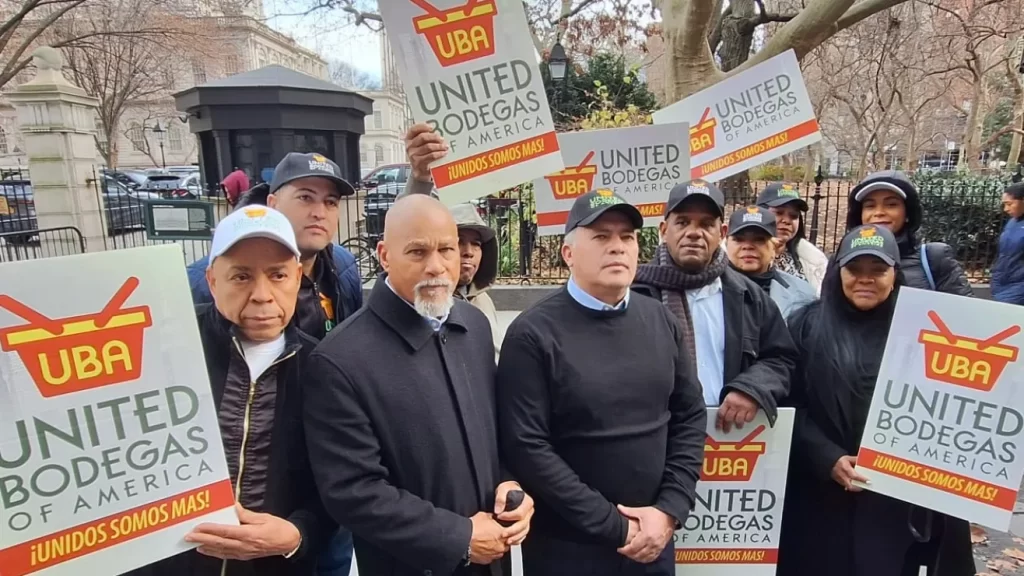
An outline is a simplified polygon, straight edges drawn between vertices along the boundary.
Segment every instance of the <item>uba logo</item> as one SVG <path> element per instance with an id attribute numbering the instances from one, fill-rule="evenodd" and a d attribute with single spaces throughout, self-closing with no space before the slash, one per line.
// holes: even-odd
<path id="1" fill-rule="evenodd" d="M 697 154 L 715 148 L 715 128 L 717 125 L 717 121 L 714 117 L 709 118 L 711 110 L 709 106 L 705 110 L 700 120 L 689 130 L 691 154 Z"/>
<path id="2" fill-rule="evenodd" d="M 49 318 L 8 295 L 0 295 L 0 306 L 25 320 L 27 324 L 0 329 L 0 350 L 17 353 L 43 397 L 48 398 L 138 379 L 141 372 L 144 330 L 152 325 L 149 306 L 122 307 L 139 285 L 138 278 L 130 276 L 98 313 L 55 319 Z"/>
<path id="3" fill-rule="evenodd" d="M 766 443 L 752 441 L 765 430 L 766 426 L 760 425 L 744 438 L 737 442 L 718 441 L 708 435 L 705 441 L 705 452 L 700 479 L 706 481 L 749 481 L 760 456 L 766 452 Z"/>
<path id="4" fill-rule="evenodd" d="M 446 67 L 493 55 L 495 51 L 494 38 L 494 19 L 497 14 L 496 0 L 468 0 L 464 5 L 440 11 L 427 0 L 409 0 L 426 13 L 413 19 L 414 30 L 426 39 L 441 66 Z"/>
<path id="5" fill-rule="evenodd" d="M 1012 326 L 986 339 L 978 339 L 954 334 L 934 310 L 926 313 L 938 330 L 920 330 L 918 341 L 924 345 L 926 377 L 934 380 L 986 392 L 990 392 L 994 387 L 1001 373 L 1010 362 L 1016 361 L 1019 351 L 1018 347 L 1002 344 L 1003 341 L 1021 331 L 1020 326 Z"/>
<path id="6" fill-rule="evenodd" d="M 567 168 L 559 172 L 545 176 L 551 186 L 552 192 L 556 199 L 571 199 L 585 194 L 592 189 L 598 166 L 590 163 L 596 152 L 590 151 L 579 165 Z"/>

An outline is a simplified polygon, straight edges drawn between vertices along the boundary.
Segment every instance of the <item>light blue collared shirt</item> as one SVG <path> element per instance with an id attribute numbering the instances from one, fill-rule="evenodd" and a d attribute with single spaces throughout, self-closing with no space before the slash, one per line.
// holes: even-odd
<path id="1" fill-rule="evenodd" d="M 574 280 L 571 275 L 566 285 L 569 294 L 576 302 L 585 307 L 593 310 L 606 311 L 624 309 L 628 306 L 629 298 L 629 289 L 622 301 L 614 306 L 609 305 L 592 296 L 583 290 Z"/>
<path id="2" fill-rule="evenodd" d="M 434 332 L 439 332 L 448 317 L 448 314 L 440 318 L 429 317 L 421 315 L 418 310 L 417 312 L 414 306 L 399 295 L 397 293 L 391 284 L 389 278 L 385 277 L 385 284 L 400 298 L 428 323 Z"/>
<path id="3" fill-rule="evenodd" d="M 686 296 L 693 323 L 698 378 L 702 385 L 706 405 L 710 407 L 719 406 L 724 380 L 725 325 L 722 283 L 720 277 L 710 284 L 697 290 L 686 290 Z"/>

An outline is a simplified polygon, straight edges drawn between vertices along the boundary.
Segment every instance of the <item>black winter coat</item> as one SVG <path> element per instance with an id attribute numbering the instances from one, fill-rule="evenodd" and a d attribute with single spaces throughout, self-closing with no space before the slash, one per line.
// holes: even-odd
<path id="1" fill-rule="evenodd" d="M 470 517 L 480 511 L 493 511 L 495 490 L 501 480 L 496 425 L 494 348 L 488 319 L 470 304 L 458 300 L 438 332 L 379 277 L 365 306 L 328 334 L 312 355 L 304 417 L 315 476 L 325 505 L 333 517 L 352 532 L 361 576 L 446 576 L 481 572 L 501 576 L 502 566 L 462 568 L 473 530 Z"/>
<path id="2" fill-rule="evenodd" d="M 885 182 L 898 186 L 906 196 L 905 202 L 907 217 L 907 223 L 897 236 L 901 258 L 901 265 L 906 285 L 913 288 L 932 290 L 921 260 L 921 242 L 916 238 L 922 222 L 923 213 L 918 191 L 911 181 L 903 173 L 896 171 L 884 171 L 868 175 L 865 179 L 852 189 L 848 200 L 847 231 L 862 224 L 862 205 L 854 198 L 860 190 L 872 183 Z M 934 242 L 926 245 L 928 263 L 935 285 L 935 291 L 964 296 L 973 296 L 973 292 L 964 271 L 956 259 L 954 249 L 947 244 Z"/>
<path id="3" fill-rule="evenodd" d="M 727 267 L 721 278 L 725 324 L 724 385 L 719 403 L 732 390 L 743 392 L 755 400 L 774 426 L 779 404 L 789 392 L 791 374 L 796 364 L 797 352 L 779 308 L 765 291 L 737 271 Z M 642 284 L 633 284 L 632 291 L 661 300 L 661 291 L 658 287 Z"/>
<path id="4" fill-rule="evenodd" d="M 295 328 L 293 323 L 285 332 L 286 348 L 281 358 L 258 379 L 257 388 L 274 387 L 273 411 L 261 411 L 258 401 L 250 414 L 251 432 L 264 426 L 269 430 L 269 443 L 261 451 L 250 438 L 243 475 L 241 501 L 245 506 L 247 495 L 259 490 L 263 504 L 249 509 L 289 520 L 299 529 L 302 539 L 300 549 L 289 559 L 278 556 L 244 562 L 228 561 L 226 572 L 222 572 L 223 561 L 190 551 L 132 572 L 136 576 L 313 576 L 317 558 L 338 527 L 326 512 L 317 493 L 307 453 L 302 417 L 305 366 L 317 341 Z M 236 341 L 236 328 L 210 304 L 196 306 L 198 324 L 214 401 L 218 412 L 230 471 L 237 474 L 238 448 L 228 441 L 232 431 L 241 428 L 241 422 L 225 422 L 222 408 L 226 398 L 245 398 L 249 391 L 237 389 L 250 379 Z M 245 480 L 254 477 L 267 478 L 261 487 L 256 487 Z"/>
<path id="5" fill-rule="evenodd" d="M 840 456 L 857 455 L 886 341 L 876 335 L 888 332 L 895 296 L 879 310 L 870 312 L 847 311 L 840 326 L 823 320 L 825 302 L 816 302 L 789 319 L 794 341 L 801 354 L 790 396 L 785 403 L 797 409 L 787 484 L 777 576 L 918 576 L 920 566 L 927 566 L 929 576 L 973 576 L 975 571 L 967 522 L 870 491 L 848 492 L 831 478 L 831 470 Z M 825 340 L 845 342 L 853 359 L 841 362 Z M 910 526 L 929 537 L 925 542 L 916 541 Z"/>

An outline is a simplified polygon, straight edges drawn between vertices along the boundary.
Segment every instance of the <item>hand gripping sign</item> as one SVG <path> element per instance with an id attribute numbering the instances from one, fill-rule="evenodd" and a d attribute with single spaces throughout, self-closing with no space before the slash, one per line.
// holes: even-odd
<path id="1" fill-rule="evenodd" d="M 0 265 L 0 576 L 118 574 L 189 549 L 182 537 L 201 521 L 237 524 L 231 487 L 180 252 L 174 244 Z M 67 298 L 66 286 L 75 286 L 75 298 Z"/>
<path id="2" fill-rule="evenodd" d="M 444 137 L 450 149 L 444 159 L 431 165 L 431 173 L 441 200 L 449 205 L 484 196 L 563 169 L 564 165 L 525 15 L 520 0 L 392 0 L 378 2 L 413 117 Z"/>
<path id="3" fill-rule="evenodd" d="M 1008 528 L 1024 469 L 1022 458 L 1024 443 L 1024 374 L 1018 361 L 1024 315 L 1021 307 L 903 287 L 898 298 L 856 465 L 868 482 L 867 489 L 1004 531 Z"/>
<path id="4" fill-rule="evenodd" d="M 708 426 L 703 465 L 697 486 L 695 507 L 675 536 L 676 575 L 681 576 L 774 576 L 777 558 L 794 415 L 794 409 L 781 408 L 774 427 L 770 427 L 766 416 L 761 411 L 749 426 L 726 433 L 714 428 L 718 408 L 710 408 L 708 412 Z"/>

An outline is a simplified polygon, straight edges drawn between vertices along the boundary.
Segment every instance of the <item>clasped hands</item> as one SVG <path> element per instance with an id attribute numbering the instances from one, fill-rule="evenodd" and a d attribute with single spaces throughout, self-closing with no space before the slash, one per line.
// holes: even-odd
<path id="1" fill-rule="evenodd" d="M 618 505 L 618 510 L 628 521 L 628 531 L 625 545 L 616 550 L 621 554 L 637 562 L 647 564 L 657 559 L 671 539 L 676 528 L 676 522 L 672 517 L 658 509 L 651 506 L 636 508 Z"/>
<path id="2" fill-rule="evenodd" d="M 504 482 L 498 486 L 495 495 L 494 513 L 486 512 L 479 512 L 472 517 L 472 535 L 470 545 L 470 562 L 476 564 L 489 564 L 502 558 L 512 546 L 521 544 L 529 534 L 530 522 L 534 513 L 534 501 L 527 493 L 522 502 L 516 510 L 505 512 L 505 504 L 508 493 L 513 490 L 523 490 L 517 482 Z M 500 525 L 497 520 L 514 523 L 507 527 Z"/>

